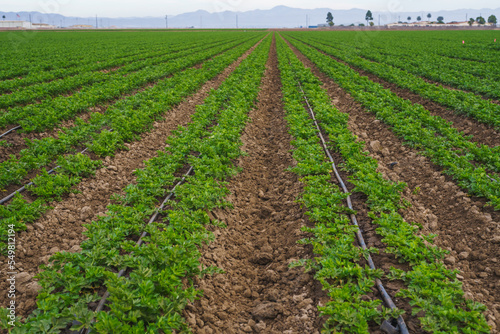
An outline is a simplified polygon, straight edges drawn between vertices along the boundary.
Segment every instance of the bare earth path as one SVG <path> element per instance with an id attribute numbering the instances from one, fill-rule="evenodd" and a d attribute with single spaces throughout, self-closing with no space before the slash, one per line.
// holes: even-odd
<path id="1" fill-rule="evenodd" d="M 323 295 L 310 274 L 304 274 L 302 268 L 289 269 L 288 264 L 295 259 L 312 256 L 309 248 L 295 243 L 306 235 L 299 230 L 301 226 L 309 224 L 304 212 L 294 201 L 301 191 L 301 184 L 295 175 L 285 169 L 294 164 L 289 145 L 291 138 L 287 131 L 280 91 L 280 81 L 274 41 L 256 108 L 250 112 L 251 123 L 247 125 L 243 137 L 243 150 L 250 154 L 240 159 L 239 164 L 244 170 L 231 180 L 229 188 L 232 194 L 229 199 L 234 205 L 234 209 L 215 211 L 214 216 L 227 224 L 227 228 L 216 230 L 216 240 L 203 250 L 205 265 L 215 264 L 227 273 L 204 278 L 197 283 L 204 292 L 204 297 L 187 308 L 185 314 L 194 333 L 318 333 L 321 326 L 316 307 Z"/>

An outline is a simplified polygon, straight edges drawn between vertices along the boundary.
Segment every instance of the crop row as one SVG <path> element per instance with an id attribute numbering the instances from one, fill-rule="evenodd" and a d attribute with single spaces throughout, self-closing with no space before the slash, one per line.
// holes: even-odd
<path id="1" fill-rule="evenodd" d="M 310 230 L 316 237 L 308 241 L 323 258 L 304 261 L 308 268 L 317 270 L 316 275 L 322 284 L 330 290 L 340 290 L 329 295 L 334 297 L 327 307 L 318 308 L 325 314 L 331 316 L 327 323 L 329 331 L 368 332 L 366 321 L 380 319 L 388 315 L 377 311 L 375 303 L 361 299 L 363 293 L 371 292 L 373 277 L 361 275 L 368 269 L 358 266 L 363 254 L 360 250 L 352 250 L 355 227 L 349 224 L 347 217 L 339 215 L 350 211 L 341 205 L 342 197 L 338 189 L 330 183 L 330 173 L 316 135 L 316 130 L 303 107 L 303 97 L 297 86 L 296 79 L 300 82 L 307 97 L 310 102 L 323 131 L 328 135 L 332 146 L 343 158 L 343 168 L 350 173 L 349 181 L 356 187 L 352 191 L 366 194 L 372 223 L 378 226 L 377 233 L 383 237 L 382 242 L 386 244 L 385 252 L 394 254 L 398 260 L 409 264 L 410 268 L 407 272 L 392 268 L 384 279 L 402 279 L 409 288 L 399 291 L 396 296 L 408 298 L 413 306 L 413 314 L 424 311 L 420 318 L 423 329 L 435 333 L 455 333 L 488 332 L 488 327 L 481 312 L 485 310 L 485 306 L 464 299 L 461 284 L 456 278 L 456 271 L 446 269 L 442 262 L 445 252 L 432 244 L 433 235 L 418 235 L 418 227 L 403 220 L 398 211 L 406 205 L 401 199 L 401 192 L 407 185 L 388 181 L 377 171 L 378 162 L 366 154 L 363 142 L 358 142 L 347 126 L 348 116 L 333 107 L 326 91 L 321 86 L 321 82 L 282 44 L 282 52 L 288 56 L 281 61 L 284 90 L 290 90 L 291 94 L 285 98 L 288 113 L 287 120 L 296 139 L 293 144 L 297 148 L 294 155 L 298 161 L 297 172 L 302 176 L 306 186 L 302 200 L 308 208 L 311 219 L 316 222 L 316 227 Z M 354 304 L 353 300 L 360 304 L 365 303 L 366 310 Z M 378 271 L 377 276 L 381 276 L 384 272 Z"/>
<path id="2" fill-rule="evenodd" d="M 183 34 L 164 32 L 150 32 L 146 35 L 142 32 L 91 32 L 87 31 L 55 32 L 23 31 L 0 35 L 0 40 L 4 47 L 0 52 L 3 61 L 0 65 L 0 80 L 9 79 L 14 81 L 20 77 L 29 77 L 47 72 L 76 68 L 82 65 L 114 59 L 124 54 L 133 54 L 148 53 L 152 50 L 164 49 L 166 43 L 171 45 L 194 42 L 199 38 L 209 40 L 217 36 L 220 39 L 225 39 L 229 35 L 238 35 L 234 33 L 212 32 L 192 34 L 188 32 Z"/>
<path id="3" fill-rule="evenodd" d="M 58 139 L 51 137 L 35 140 L 28 144 L 28 148 L 21 151 L 18 157 L 13 156 L 0 164 L 0 187 L 4 187 L 13 182 L 22 180 L 29 171 L 45 166 L 58 154 L 64 153 L 73 146 L 78 144 L 91 133 L 101 128 L 105 125 L 110 126 L 114 119 L 110 115 L 116 116 L 116 108 L 123 108 L 125 102 L 119 101 L 114 105 L 110 106 L 104 115 L 93 114 L 87 123 L 76 122 L 76 125 L 67 129 L 68 136 L 60 135 Z M 202 52 L 146 70 L 147 72 L 138 72 L 138 76 L 123 78 L 130 81 L 129 85 L 139 86 L 156 79 L 173 74 L 224 51 L 234 45 L 229 44 L 221 47 L 210 48 Z M 36 126 L 41 127 L 50 120 L 65 118 L 75 114 L 81 109 L 89 107 L 104 96 L 99 94 L 100 90 L 90 89 L 87 94 L 81 96 L 85 98 L 79 104 L 75 103 L 76 110 L 67 107 L 67 104 L 60 104 L 52 110 L 56 113 L 52 117 L 49 112 L 45 112 L 38 117 L 43 119 L 36 122 Z M 119 94 L 126 88 L 134 88 L 118 84 L 121 82 L 112 82 L 111 89 Z M 151 90 L 147 90 L 145 94 L 138 93 L 140 97 L 148 94 Z M 130 104 L 132 97 L 124 100 Z M 102 118 L 106 118 L 107 122 L 103 125 Z M 34 116 L 32 120 L 38 120 Z M 145 77 L 140 76 L 149 74 Z M 130 118 L 129 122 L 134 121 Z"/>
<path id="4" fill-rule="evenodd" d="M 93 113 L 88 122 L 77 121 L 76 126 L 67 129 L 65 133 L 61 132 L 57 138 L 47 138 L 32 141 L 29 149 L 23 150 L 23 154 L 19 160 L 12 159 L 11 163 L 0 164 L 1 172 L 0 177 L 11 182 L 17 179 L 9 179 L 10 173 L 16 172 L 18 181 L 25 176 L 28 170 L 38 168 L 61 156 L 75 145 L 86 143 L 89 150 L 102 157 L 107 156 L 112 156 L 116 150 L 125 148 L 124 143 L 136 140 L 139 134 L 148 130 L 154 121 L 160 118 L 175 105 L 194 92 L 204 83 L 220 73 L 261 38 L 262 33 L 252 39 L 206 62 L 199 69 L 191 68 L 178 73 L 167 79 L 160 81 L 154 86 L 135 95 L 119 101 L 113 106 L 109 108 L 105 114 Z M 37 215 L 21 215 L 25 212 L 39 213 L 45 209 L 44 203 L 60 194 L 58 183 L 51 190 L 41 194 L 37 201 L 29 203 L 19 196 L 10 204 L 6 206 L 3 218 L 8 218 L 14 222 L 16 231 L 25 230 L 25 225 L 37 219 Z M 4 250 L 7 230 L 2 221 L 0 228 L 1 241 L 0 245 Z M 217 51 L 208 51 L 202 54 L 206 57 L 217 52 Z M 41 186 L 48 181 L 44 180 L 34 186 Z M 112 127 L 113 131 L 105 130 Z M 71 160 L 71 155 L 66 158 Z"/>
<path id="5" fill-rule="evenodd" d="M 133 90 L 148 82 L 162 76 L 162 69 L 167 66 L 184 57 L 191 56 L 196 52 L 222 45 L 231 44 L 227 41 L 217 41 L 204 46 L 180 46 L 167 54 L 151 54 L 143 60 L 132 62 L 112 72 L 107 73 L 91 71 L 38 85 L 30 86 L 7 95 L 0 96 L 0 106 L 9 106 L 30 103 L 40 100 L 40 103 L 10 108 L 0 116 L 0 127 L 10 124 L 27 123 L 37 123 L 37 120 L 25 120 L 29 117 L 35 117 L 47 110 L 55 109 L 54 115 L 61 115 L 61 109 L 80 110 L 115 97 L 119 94 Z M 56 96 L 65 93 L 70 93 L 79 87 L 79 91 L 69 96 Z M 49 122 L 44 128 L 35 128 L 39 131 L 54 124 Z M 119 91 L 115 87 L 120 87 Z"/>
<path id="6" fill-rule="evenodd" d="M 38 296 L 37 309 L 26 321 L 13 329 L 12 333 L 51 331 L 57 333 L 76 320 L 80 325 L 73 329 L 92 328 L 95 333 L 163 333 L 188 329 L 181 315 L 185 305 L 200 295 L 193 284 L 193 277 L 216 272 L 216 267 L 204 268 L 199 262 L 199 248 L 214 236 L 204 228 L 210 224 L 221 225 L 218 221 L 211 222 L 207 212 L 217 207 L 226 207 L 230 204 L 224 199 L 228 192 L 225 181 L 239 170 L 232 162 L 242 154 L 240 136 L 246 122 L 248 111 L 254 106 L 269 51 L 270 41 L 268 36 L 240 65 L 216 91 L 212 91 L 202 106 L 198 106 L 190 124 L 184 128 L 180 128 L 167 141 L 168 147 L 156 157 L 148 161 L 145 168 L 136 172 L 138 182 L 125 188 L 125 196 L 116 199 L 118 203 L 109 206 L 106 216 L 88 225 L 86 235 L 89 239 L 82 243 L 82 251 L 78 253 L 59 253 L 50 258 L 52 262 L 39 276 L 42 289 Z M 168 201 L 169 209 L 162 212 L 163 222 L 146 223 L 149 216 L 156 211 L 157 198 L 165 195 L 176 180 L 175 174 L 186 164 L 193 166 L 194 175 L 186 177 L 186 182 L 175 189 L 175 200 Z M 87 304 L 101 299 L 97 292 L 104 285 L 110 294 L 106 311 L 94 312 L 88 308 Z M 141 235 L 142 231 L 147 231 L 143 246 L 137 247 L 134 241 Z M 117 272 L 126 268 L 128 276 L 118 277 Z"/>
<path id="7" fill-rule="evenodd" d="M 444 72 L 460 70 L 460 72 L 469 74 L 479 79 L 498 80 L 500 77 L 500 72 L 497 60 L 493 61 L 484 60 L 480 61 L 456 58 L 456 42 L 453 49 L 454 55 L 450 57 L 449 53 L 446 55 L 441 55 L 439 51 L 440 48 L 436 48 L 436 44 L 443 44 L 443 41 L 437 40 L 430 43 L 415 43 L 403 41 L 402 45 L 398 45 L 398 48 L 376 43 L 372 47 L 374 54 L 378 54 L 383 57 L 387 56 L 394 57 L 398 57 L 418 66 L 430 66 L 434 68 L 439 68 Z"/>
<path id="8" fill-rule="evenodd" d="M 478 32 L 450 31 L 444 32 L 416 31 L 414 32 L 393 32 L 368 34 L 371 38 L 360 43 L 352 44 L 352 35 L 345 34 L 335 36 L 336 42 L 347 43 L 360 50 L 374 51 L 382 56 L 386 55 L 393 56 L 400 56 L 415 64 L 417 60 L 412 56 L 417 56 L 419 61 L 423 61 L 425 66 L 434 66 L 438 64 L 443 67 L 443 71 L 459 69 L 463 72 L 476 76 L 493 79 L 498 78 L 500 71 L 498 67 L 499 61 L 497 55 L 499 47 L 493 40 L 497 37 L 495 32 Z M 326 35 L 317 34 L 321 36 L 326 37 Z"/>
<path id="9" fill-rule="evenodd" d="M 480 78 L 473 74 L 467 73 L 448 64 L 449 70 L 439 66 L 437 61 L 432 59 L 427 59 L 417 55 L 413 55 L 409 58 L 389 55 L 382 55 L 366 50 L 362 50 L 361 55 L 366 58 L 375 61 L 388 64 L 405 70 L 416 75 L 422 76 L 428 79 L 460 89 L 471 91 L 491 98 L 500 99 L 500 85 L 497 78 Z"/>
<path id="10" fill-rule="evenodd" d="M 452 109 L 456 111 L 467 115 L 493 127 L 500 130 L 500 105 L 483 99 L 473 93 L 449 89 L 429 83 L 421 78 L 410 73 L 405 70 L 387 64 L 369 61 L 359 56 L 354 52 L 347 48 L 330 47 L 322 43 L 317 43 L 310 39 L 305 39 L 301 38 L 300 40 L 349 64 L 363 70 L 371 73 L 387 81 L 395 84 L 402 88 L 407 89 L 425 98 L 429 99 Z"/>
<path id="11" fill-rule="evenodd" d="M 30 72 L 27 76 L 10 80 L 5 80 L 0 82 L 0 93 L 10 92 L 19 88 L 54 80 L 86 72 L 103 70 L 122 65 L 126 63 L 147 58 L 147 54 L 155 55 L 165 53 L 165 49 L 156 50 L 147 52 L 139 48 L 131 50 L 123 50 L 121 53 L 117 53 L 110 58 L 100 62 L 102 55 L 96 58 L 96 56 L 81 62 L 79 65 L 65 68 L 60 68 L 50 71 Z M 173 46 L 174 45 L 169 45 L 167 49 Z"/>
<path id="12" fill-rule="evenodd" d="M 425 42 L 398 40 L 394 40 L 383 38 L 384 43 L 380 43 L 377 39 L 366 44 L 361 43 L 355 44 L 346 35 L 334 36 L 330 35 L 320 35 L 319 39 L 325 43 L 341 50 L 350 49 L 356 52 L 358 56 L 374 61 L 390 65 L 404 70 L 415 75 L 422 76 L 428 79 L 460 89 L 471 91 L 492 98 L 500 99 L 500 86 L 498 82 L 500 75 L 497 62 L 486 60 L 481 62 L 443 57 L 429 50 L 429 44 L 440 50 L 445 47 L 441 41 L 432 40 Z"/>
<path id="13" fill-rule="evenodd" d="M 490 148 L 484 145 L 479 145 L 469 141 L 470 137 L 464 137 L 446 121 L 439 117 L 433 116 L 422 106 L 401 98 L 389 90 L 361 75 L 347 66 L 296 40 L 290 39 L 291 43 L 313 62 L 317 65 L 320 70 L 330 77 L 340 86 L 348 92 L 369 111 L 375 113 L 377 118 L 390 125 L 395 134 L 404 138 L 407 144 L 418 149 L 422 150 L 422 154 L 428 156 L 432 162 L 444 168 L 443 172 L 453 177 L 461 187 L 467 189 L 470 194 L 487 198 L 495 209 L 500 209 L 500 189 L 498 185 L 500 177 L 487 171 L 498 171 L 500 167 L 498 163 L 500 147 Z"/>
<path id="14" fill-rule="evenodd" d="M 190 45 L 177 45 L 176 47 L 164 48 L 161 52 L 156 51 L 145 53 L 122 59 L 113 59 L 100 63 L 95 63 L 79 69 L 76 75 L 72 76 L 66 76 L 60 79 L 41 83 L 21 88 L 9 94 L 0 95 L 0 108 L 5 108 L 37 102 L 46 102 L 45 99 L 50 101 L 52 97 L 62 94 L 71 92 L 83 86 L 85 91 L 90 85 L 115 80 L 119 77 L 127 75 L 132 72 L 171 60 L 186 55 L 189 49 L 196 48 L 195 44 Z M 102 66 L 110 67 L 113 66 L 121 66 L 118 70 L 105 73 L 98 70 Z M 9 112 L 13 114 L 24 111 L 22 107 L 10 109 Z M 13 120 L 7 119 L 7 121 L 16 121 L 23 118 L 18 117 Z M 209 45 L 214 44 L 220 44 L 221 42 L 216 43 L 208 43 Z M 6 81 L 8 83 L 15 81 Z"/>
<path id="15" fill-rule="evenodd" d="M 290 50 L 280 37 L 277 47 L 285 111 L 290 134 L 294 137 L 292 144 L 294 148 L 293 155 L 298 165 L 292 170 L 301 177 L 300 181 L 305 185 L 300 201 L 305 205 L 310 221 L 315 224 L 315 228 L 304 228 L 305 231 L 312 233 L 314 237 L 300 241 L 312 245 L 315 253 L 314 259 L 302 260 L 293 265 L 304 265 L 307 271 L 314 270 L 316 279 L 320 282 L 330 298 L 326 305 L 318 307 L 322 315 L 328 316 L 323 328 L 329 332 L 367 333 L 369 321 L 375 321 L 379 323 L 390 315 L 391 311 L 385 308 L 377 309 L 381 302 L 380 300 L 366 300 L 362 297 L 372 291 L 375 279 L 382 276 L 381 270 L 373 270 L 359 263 L 366 254 L 360 247 L 356 247 L 355 234 L 357 227 L 351 224 L 348 215 L 351 211 L 342 204 L 347 197 L 336 184 L 331 183 L 331 165 L 327 161 L 312 121 L 304 108 L 304 98 L 297 84 L 299 82 L 303 84 L 305 89 L 309 89 L 307 71 L 299 65 Z M 368 252 L 377 252 L 372 247 Z"/>

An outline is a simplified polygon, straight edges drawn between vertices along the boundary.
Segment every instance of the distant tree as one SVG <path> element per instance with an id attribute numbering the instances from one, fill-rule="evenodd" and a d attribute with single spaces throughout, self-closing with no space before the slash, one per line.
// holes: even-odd
<path id="1" fill-rule="evenodd" d="M 369 24 L 370 26 L 374 26 L 374 22 L 372 21 L 370 21 Z"/>
<path id="2" fill-rule="evenodd" d="M 437 17 L 437 19 L 438 23 L 443 24 L 444 23 L 444 19 L 443 16 L 441 16 Z"/>
<path id="3" fill-rule="evenodd" d="M 361 23 L 357 26 L 364 27 L 366 25 L 362 23 Z"/>
<path id="4" fill-rule="evenodd" d="M 326 22 L 331 26 L 333 26 L 334 25 L 333 20 L 334 18 L 331 12 L 329 12 L 327 13 Z"/>
<path id="5" fill-rule="evenodd" d="M 481 16 L 480 16 L 476 18 L 476 22 L 477 22 L 482 25 L 486 24 L 485 23 L 485 19 Z"/>
<path id="6" fill-rule="evenodd" d="M 411 16 L 408 16 L 407 19 L 409 21 L 411 21 Z"/>
<path id="7" fill-rule="evenodd" d="M 427 17 L 430 21 L 431 16 L 432 17 L 431 13 L 429 13 L 428 12 Z"/>
<path id="8" fill-rule="evenodd" d="M 6 17 L 5 15 L 4 15 L 2 16 L 3 20 L 4 22 Z"/>
<path id="9" fill-rule="evenodd" d="M 367 21 L 367 26 L 369 23 L 369 21 L 373 21 L 373 19 L 372 12 L 369 10 L 368 10 L 365 16 L 365 20 Z"/>
<path id="10" fill-rule="evenodd" d="M 417 21 L 421 21 L 421 17 L 419 16 L 417 16 Z"/>
<path id="11" fill-rule="evenodd" d="M 471 26 L 472 26 L 475 21 L 475 19 L 474 18 L 470 18 L 468 22 L 470 27 Z"/>
<path id="12" fill-rule="evenodd" d="M 354 23 L 352 23 L 348 26 L 355 26 Z"/>
<path id="13" fill-rule="evenodd" d="M 490 15 L 488 18 L 488 23 L 495 24 L 497 23 L 497 19 L 495 15 Z"/>

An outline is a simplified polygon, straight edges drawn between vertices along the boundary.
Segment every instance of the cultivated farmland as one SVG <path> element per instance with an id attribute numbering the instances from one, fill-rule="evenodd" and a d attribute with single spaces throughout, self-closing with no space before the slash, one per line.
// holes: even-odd
<path id="1" fill-rule="evenodd" d="M 283 31 L 149 31 L 9 32 L 2 35 L 0 74 L 0 256 L 2 265 L 0 327 L 7 333 L 316 333 L 383 333 L 382 327 L 397 327 L 400 333 L 491 333 L 500 328 L 500 85 L 500 48 L 494 31 L 467 32 Z"/>

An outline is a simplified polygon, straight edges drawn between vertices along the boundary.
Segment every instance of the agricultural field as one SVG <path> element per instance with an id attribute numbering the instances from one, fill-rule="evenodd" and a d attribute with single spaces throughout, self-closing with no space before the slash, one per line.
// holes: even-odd
<path id="1" fill-rule="evenodd" d="M 9 32 L 0 34 L 2 44 L 0 68 L 0 291 L 0 331 L 7 333 L 250 333 L 495 333 L 500 331 L 500 49 L 495 31 L 456 31 L 434 32 L 201 30 L 145 31 Z"/>

